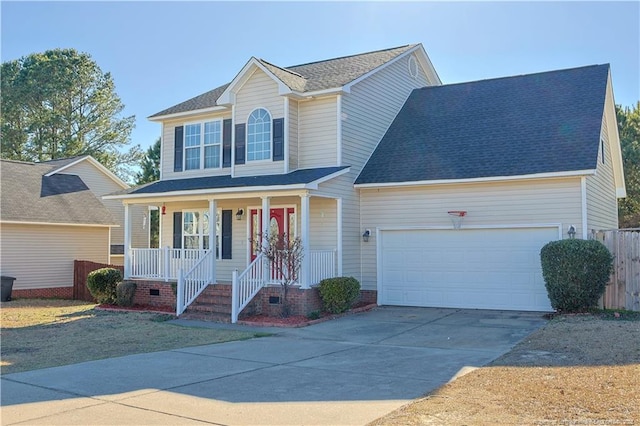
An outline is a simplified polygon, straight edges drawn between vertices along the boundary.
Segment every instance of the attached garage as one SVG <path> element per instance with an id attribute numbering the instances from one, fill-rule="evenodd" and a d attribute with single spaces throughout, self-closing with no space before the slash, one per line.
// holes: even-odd
<path id="1" fill-rule="evenodd" d="M 540 264 L 539 251 L 547 242 L 561 238 L 559 226 L 538 227 L 454 229 L 419 229 L 379 230 L 378 253 L 378 295 L 380 304 L 385 305 L 543 311 L 552 311 L 545 287 Z"/>

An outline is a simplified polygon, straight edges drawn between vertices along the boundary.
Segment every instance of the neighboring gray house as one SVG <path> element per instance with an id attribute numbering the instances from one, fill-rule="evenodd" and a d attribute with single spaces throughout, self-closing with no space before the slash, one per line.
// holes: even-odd
<path id="1" fill-rule="evenodd" d="M 119 202 L 100 200 L 103 194 L 130 187 L 88 155 L 39 163 L 22 162 L 7 160 L 0 160 L 1 185 L 0 232 L 1 255 L 0 266 L 2 274 L 16 278 L 13 288 L 14 297 L 56 297 L 71 298 L 73 294 L 73 260 L 86 260 L 106 264 L 123 264 L 122 246 L 124 238 L 122 229 L 123 207 Z M 139 222 L 135 227 L 135 241 L 146 248 L 146 231 L 142 231 L 143 208 L 135 212 Z"/>
<path id="2" fill-rule="evenodd" d="M 210 283 L 231 283 L 243 296 L 234 308 L 234 316 L 263 287 L 279 281 L 263 264 L 251 243 L 261 234 L 277 232 L 300 236 L 306 253 L 298 280 L 303 291 L 329 276 L 353 276 L 362 282 L 363 297 L 381 304 L 528 310 L 550 310 L 540 272 L 538 253 L 544 242 L 567 237 L 570 227 L 581 238 L 587 238 L 591 229 L 617 227 L 616 199 L 625 195 L 609 67 L 604 65 L 454 85 L 442 85 L 423 47 L 417 44 L 282 68 L 252 57 L 231 82 L 149 117 L 162 125 L 161 181 L 104 197 L 125 202 L 126 208 L 154 206 L 161 208 L 161 249 L 136 249 L 125 239 L 125 273 L 130 278 L 177 280 L 181 269 L 186 275 L 178 284 L 179 313 Z M 450 211 L 465 211 L 460 230 L 453 230 Z"/>

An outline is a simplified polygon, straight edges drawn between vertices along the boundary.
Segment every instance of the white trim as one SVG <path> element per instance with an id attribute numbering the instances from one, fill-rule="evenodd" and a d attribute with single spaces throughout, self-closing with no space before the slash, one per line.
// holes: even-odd
<path id="1" fill-rule="evenodd" d="M 582 229 L 582 238 L 586 240 L 588 236 L 587 233 L 587 229 L 588 225 L 587 218 L 587 192 L 586 177 L 581 177 L 581 207 Z"/>
<path id="2" fill-rule="evenodd" d="M 530 228 L 558 228 L 558 236 L 560 240 L 562 237 L 562 223 L 519 223 L 517 224 L 496 224 L 474 225 L 463 225 L 459 230 L 455 230 L 456 232 L 468 229 L 508 229 L 515 228 L 513 229 Z M 414 230 L 454 230 L 450 224 L 449 226 L 389 226 L 377 227 L 375 231 L 391 231 Z"/>
<path id="3" fill-rule="evenodd" d="M 215 252 L 216 248 L 217 232 L 217 221 L 218 213 L 217 204 L 215 199 L 209 199 L 209 208 L 208 212 L 209 216 L 209 250 L 213 252 L 214 259 L 218 261 L 218 257 Z M 211 267 L 211 281 L 215 284 L 217 279 L 216 274 L 216 268 L 217 262 L 213 260 Z M 222 257 L 222 238 L 220 238 L 220 249 L 218 253 L 221 259 Z M 222 213 L 220 216 L 222 221 Z M 231 219 L 233 221 L 233 215 Z"/>
<path id="4" fill-rule="evenodd" d="M 218 170 L 222 169 L 223 159 L 223 118 L 214 118 L 210 119 L 204 119 L 195 121 L 183 122 L 183 161 L 182 170 L 186 172 L 197 170 Z M 204 141 L 205 137 L 205 123 L 219 122 L 220 129 L 219 156 L 220 162 L 218 167 L 211 167 L 205 168 L 205 147 L 214 145 L 205 145 Z M 186 163 L 187 160 L 186 155 L 187 149 L 192 149 L 196 147 L 186 147 L 186 126 L 200 125 L 200 141 L 199 148 L 200 152 L 199 167 L 196 169 L 186 169 Z"/>
<path id="5" fill-rule="evenodd" d="M 351 87 L 363 80 L 378 72 L 400 60 L 412 54 L 417 51 L 421 52 L 425 56 L 421 62 L 426 62 L 430 65 L 430 61 L 425 52 L 421 44 L 417 44 L 417 45 L 401 54 L 368 72 L 364 74 L 352 81 L 344 85 L 342 88 L 346 93 L 350 93 Z M 437 84 L 441 84 L 441 83 L 436 73 L 434 76 L 437 80 Z M 436 70 L 429 69 L 430 72 L 434 72 Z"/>
<path id="6" fill-rule="evenodd" d="M 325 89 L 315 91 L 305 92 L 301 92 L 293 91 L 292 94 L 299 98 L 304 99 L 309 99 L 317 97 L 338 94 L 347 93 L 349 92 L 344 91 L 342 87 L 337 87 L 333 88 Z"/>
<path id="7" fill-rule="evenodd" d="M 231 130 L 231 159 L 230 172 L 232 178 L 235 177 L 235 147 L 236 143 L 235 132 L 236 123 L 235 110 L 235 103 L 232 106 L 232 116 L 231 121 L 232 119 Z"/>
<path id="8" fill-rule="evenodd" d="M 164 160 L 163 156 L 164 146 L 164 132 L 165 126 L 164 122 L 161 123 L 160 144 L 160 148 L 159 169 L 159 180 L 163 179 Z M 175 145 L 175 140 L 174 143 Z"/>
<path id="9" fill-rule="evenodd" d="M 336 108 L 337 114 L 336 112 L 337 127 L 336 132 L 337 162 L 337 166 L 342 166 L 342 95 L 338 94 L 336 97 Z"/>
<path id="10" fill-rule="evenodd" d="M 245 165 L 250 164 L 259 164 L 259 162 L 271 162 L 273 158 L 273 116 L 267 107 L 258 106 L 251 111 L 247 116 L 245 120 L 246 125 L 245 128 Z M 268 114 L 269 118 L 269 125 L 270 129 L 269 140 L 269 157 L 256 160 L 249 160 L 248 155 L 249 151 L 248 150 L 249 123 L 249 119 L 254 112 L 259 110 L 264 110 Z"/>
<path id="11" fill-rule="evenodd" d="M 288 190 L 311 190 L 318 189 L 318 185 L 324 182 L 349 172 L 350 166 L 344 169 L 328 175 L 311 182 L 307 183 L 284 185 L 263 186 L 241 187 L 228 187 L 224 188 L 176 191 L 160 193 L 106 195 L 101 198 L 106 200 L 113 199 L 119 199 L 123 200 L 149 198 L 154 199 L 160 197 L 193 196 L 198 195 L 211 195 L 231 193 L 262 192 Z"/>
<path id="12" fill-rule="evenodd" d="M 343 210 L 343 202 L 342 198 L 336 198 L 336 205 L 337 227 L 337 245 L 336 249 L 337 261 L 337 275 L 342 277 L 343 273 Z"/>
<path id="13" fill-rule="evenodd" d="M 131 235 L 131 220 L 130 213 L 129 204 L 124 204 L 124 279 L 129 279 L 131 276 L 131 266 L 132 262 L 131 251 L 131 242 L 132 244 Z"/>
<path id="14" fill-rule="evenodd" d="M 117 224 L 107 225 L 109 224 L 101 224 L 79 223 L 66 223 L 46 222 L 26 221 L 4 220 L 0 220 L 0 224 L 8 224 L 31 225 L 58 226 L 88 227 L 97 227 L 106 228 L 121 227 Z"/>
<path id="15" fill-rule="evenodd" d="M 123 188 L 129 188 L 130 186 L 122 180 L 91 156 L 90 155 L 86 155 L 64 166 L 58 168 L 44 175 L 48 177 L 61 172 L 69 168 L 82 162 L 83 161 L 87 160 L 102 172 Z"/>
<path id="16" fill-rule="evenodd" d="M 235 104 L 235 93 L 241 89 L 244 84 L 248 81 L 257 68 L 263 72 L 277 84 L 279 95 L 284 95 L 292 93 L 292 90 L 285 84 L 274 74 L 263 65 L 259 60 L 252 56 L 230 83 L 228 86 L 216 100 L 216 104 Z"/>
<path id="17" fill-rule="evenodd" d="M 359 184 L 354 184 L 354 188 L 370 188 L 393 187 L 418 186 L 446 184 L 478 183 L 482 182 L 509 181 L 533 179 L 552 178 L 580 176 L 591 175 L 595 174 L 595 169 L 584 170 L 561 172 L 554 172 L 525 175 L 505 176 L 498 176 L 477 178 L 455 179 L 430 180 L 401 182 L 375 183 Z"/>
<path id="18" fill-rule="evenodd" d="M 301 276 L 301 288 L 306 289 L 310 288 L 310 255 L 309 257 L 310 249 L 310 198 L 309 194 L 300 194 L 301 214 L 300 212 L 301 218 L 300 235 L 303 252 L 302 262 L 300 274 Z"/>
<path id="19" fill-rule="evenodd" d="M 615 107 L 615 103 L 611 79 L 611 70 L 609 69 L 606 88 L 606 95 L 604 109 L 604 115 L 606 119 L 607 126 L 608 140 L 611 156 L 613 172 L 617 198 L 625 198 L 627 195 L 624 176 L 623 163 Z"/>
<path id="20" fill-rule="evenodd" d="M 283 156 L 284 166 L 284 172 L 285 174 L 289 172 L 289 113 L 290 115 L 289 106 L 289 100 L 288 96 L 283 98 L 284 106 L 283 129 L 283 150 L 284 158 Z"/>
<path id="21" fill-rule="evenodd" d="M 220 111 L 228 110 L 228 107 L 224 106 L 214 106 L 200 109 L 181 112 L 162 115 L 163 116 L 147 117 L 148 120 L 154 122 L 160 122 L 164 120 L 179 118 L 192 115 L 196 115 Z"/>

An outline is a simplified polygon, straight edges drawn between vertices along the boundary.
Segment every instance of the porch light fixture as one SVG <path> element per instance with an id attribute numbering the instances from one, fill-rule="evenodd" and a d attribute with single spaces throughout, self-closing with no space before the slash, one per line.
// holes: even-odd
<path id="1" fill-rule="evenodd" d="M 568 234 L 570 239 L 574 239 L 576 234 L 576 229 L 574 225 L 570 225 L 567 232 Z"/>
<path id="2" fill-rule="evenodd" d="M 241 221 L 244 214 L 244 210 L 241 208 L 237 210 L 236 215 L 236 220 Z"/>
<path id="3" fill-rule="evenodd" d="M 368 242 L 371 235 L 371 231 L 370 229 L 366 229 L 364 233 L 362 234 L 363 242 Z"/>

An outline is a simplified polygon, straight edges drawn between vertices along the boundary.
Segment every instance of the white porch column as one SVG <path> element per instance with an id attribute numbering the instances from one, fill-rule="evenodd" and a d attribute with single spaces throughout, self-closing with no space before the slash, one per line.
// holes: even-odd
<path id="1" fill-rule="evenodd" d="M 261 197 L 262 203 L 262 213 L 261 228 L 262 248 L 265 249 L 268 245 L 269 234 L 270 216 L 270 197 Z M 265 281 L 272 281 L 269 273 L 270 269 L 269 266 L 268 261 L 265 257 L 263 264 L 263 276 Z"/>
<path id="2" fill-rule="evenodd" d="M 131 256 L 131 223 L 130 216 L 129 205 L 125 203 L 124 206 L 124 279 L 130 279 L 131 275 L 131 265 L 132 261 Z"/>
<path id="3" fill-rule="evenodd" d="M 217 233 L 216 224 L 217 220 L 216 216 L 217 212 L 217 207 L 216 200 L 210 198 L 209 203 L 209 248 L 213 253 L 212 257 L 210 275 L 211 273 L 211 283 L 216 283 L 216 268 L 217 264 L 216 249 L 216 237 Z"/>
<path id="4" fill-rule="evenodd" d="M 300 275 L 301 279 L 301 288 L 306 289 L 310 288 L 310 241 L 309 237 L 310 233 L 310 198 L 308 194 L 304 194 L 300 196 L 301 200 L 301 230 L 300 235 L 303 252 Z"/>
<path id="5" fill-rule="evenodd" d="M 342 198 L 337 198 L 336 201 L 337 232 L 337 244 L 336 248 L 337 264 L 337 268 L 336 273 L 338 277 L 343 276 L 343 215 L 343 207 Z"/>

